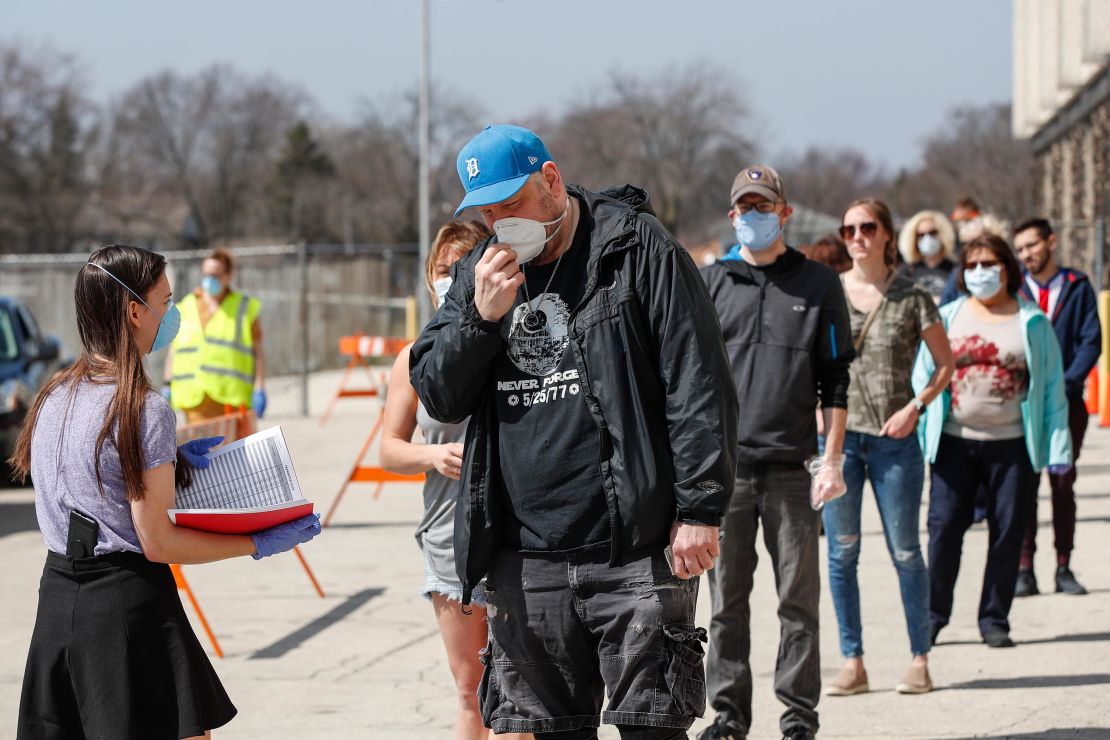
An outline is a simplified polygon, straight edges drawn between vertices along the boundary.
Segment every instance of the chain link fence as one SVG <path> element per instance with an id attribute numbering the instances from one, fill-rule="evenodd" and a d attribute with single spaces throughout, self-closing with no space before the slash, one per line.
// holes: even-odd
<path id="1" fill-rule="evenodd" d="M 391 245 L 287 245 L 229 248 L 236 262 L 231 288 L 260 299 L 267 385 L 271 398 L 288 399 L 276 407 L 273 400 L 267 415 L 308 415 L 308 375 L 315 371 L 342 367 L 346 361 L 338 352 L 339 337 L 357 333 L 385 336 L 408 336 L 417 329 L 416 298 L 425 289 L 416 244 Z M 73 302 L 74 279 L 81 265 L 88 260 L 88 253 L 0 255 L 0 295 L 15 297 L 27 304 L 44 332 L 61 338 L 63 357 L 75 357 L 81 352 Z M 177 299 L 197 287 L 201 278 L 201 263 L 210 250 L 166 251 L 168 275 Z M 157 388 L 163 377 L 166 352 L 162 350 L 147 357 L 147 372 Z"/>

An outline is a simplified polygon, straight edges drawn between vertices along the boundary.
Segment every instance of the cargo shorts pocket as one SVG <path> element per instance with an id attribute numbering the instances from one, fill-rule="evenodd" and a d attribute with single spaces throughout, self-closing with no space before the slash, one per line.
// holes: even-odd
<path id="1" fill-rule="evenodd" d="M 479 651 L 479 659 L 484 667 L 477 691 L 480 713 L 484 726 L 490 727 L 494 713 L 501 703 L 501 696 L 494 666 L 493 653 L 493 644 L 491 640 L 487 645 Z"/>
<path id="2" fill-rule="evenodd" d="M 661 667 L 665 684 L 673 702 L 670 713 L 693 717 L 704 715 L 706 704 L 703 643 L 708 642 L 705 628 L 696 628 L 679 625 L 663 625 L 663 650 L 664 656 Z"/>

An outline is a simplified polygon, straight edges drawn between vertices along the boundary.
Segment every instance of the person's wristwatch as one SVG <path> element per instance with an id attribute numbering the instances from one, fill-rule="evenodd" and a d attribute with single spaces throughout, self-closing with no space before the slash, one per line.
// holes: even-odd
<path id="1" fill-rule="evenodd" d="M 918 397 L 913 397 L 910 402 L 916 410 L 920 413 L 925 409 L 925 405 Z"/>

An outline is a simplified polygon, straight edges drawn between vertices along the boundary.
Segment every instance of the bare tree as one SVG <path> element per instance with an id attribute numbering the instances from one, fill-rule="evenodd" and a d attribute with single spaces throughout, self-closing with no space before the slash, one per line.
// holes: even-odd
<path id="1" fill-rule="evenodd" d="M 80 230 L 80 221 L 92 188 L 86 169 L 86 160 L 98 136 L 98 111 L 82 91 L 85 85 L 72 58 L 49 50 L 33 51 L 11 44 L 0 44 L 0 251 L 57 251 L 67 248 L 76 238 Z"/>
<path id="2" fill-rule="evenodd" d="M 891 185 L 890 196 L 900 212 L 910 213 L 923 208 L 949 209 L 961 195 L 971 195 L 985 209 L 1013 223 L 1031 213 L 1035 201 L 1032 178 L 1032 154 L 1028 141 L 1014 139 L 1011 131 L 1010 104 L 992 104 L 983 106 L 965 106 L 952 110 L 944 127 L 924 140 L 922 165 L 918 171 L 903 174 Z"/>
<path id="3" fill-rule="evenodd" d="M 783 177 L 790 202 L 826 214 L 838 217 L 845 206 L 854 200 L 869 195 L 881 195 L 887 188 L 889 180 L 881 168 L 876 165 L 862 152 L 849 148 L 827 148 L 812 146 L 799 155 L 787 156 L 777 168 Z"/>
<path id="4" fill-rule="evenodd" d="M 264 190 L 286 131 L 298 118 L 306 96 L 271 77 L 245 78 L 224 65 L 212 67 L 188 78 L 166 71 L 141 81 L 124 95 L 117 107 L 113 130 L 117 147 L 131 149 L 149 179 L 159 182 L 162 197 L 167 188 L 183 202 L 187 214 L 179 236 L 197 245 L 258 232 L 266 223 Z M 143 209 L 154 192 L 145 197 L 122 199 Z"/>
<path id="5" fill-rule="evenodd" d="M 744 128 L 749 118 L 747 105 L 738 91 L 738 83 L 730 74 L 702 61 L 651 77 L 616 72 L 587 100 L 572 106 L 550 137 L 552 150 L 570 177 L 592 188 L 629 182 L 646 188 L 661 222 L 676 233 L 703 231 L 727 210 L 728 190 L 736 171 L 748 160 L 754 147 Z"/>

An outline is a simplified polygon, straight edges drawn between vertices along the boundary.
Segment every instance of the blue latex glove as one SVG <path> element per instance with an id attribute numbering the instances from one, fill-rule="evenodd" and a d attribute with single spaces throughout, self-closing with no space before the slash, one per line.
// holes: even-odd
<path id="1" fill-rule="evenodd" d="M 267 395 L 265 390 L 260 388 L 255 388 L 252 394 L 252 408 L 257 418 L 263 418 L 267 404 Z"/>
<path id="2" fill-rule="evenodd" d="M 256 547 L 256 553 L 251 556 L 256 560 L 276 554 L 288 551 L 298 545 L 308 542 L 321 532 L 320 518 L 318 514 L 312 514 L 250 535 Z"/>
<path id="3" fill-rule="evenodd" d="M 185 443 L 178 448 L 182 455 L 190 466 L 194 468 L 201 469 L 207 468 L 211 461 L 206 457 L 207 453 L 214 447 L 222 443 L 225 439 L 222 435 L 217 437 L 201 438 L 195 439 Z"/>
<path id="4" fill-rule="evenodd" d="M 166 384 L 161 387 L 160 394 L 167 402 L 171 402 L 172 395 L 171 392 L 171 386 L 168 384 Z"/>
<path id="5" fill-rule="evenodd" d="M 1049 465 L 1048 470 L 1049 474 L 1059 476 L 1064 475 L 1071 471 L 1073 465 L 1065 464 L 1056 464 L 1054 465 Z"/>

